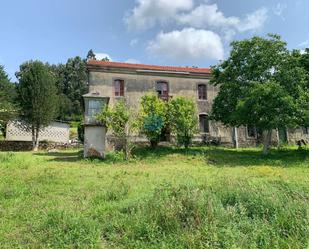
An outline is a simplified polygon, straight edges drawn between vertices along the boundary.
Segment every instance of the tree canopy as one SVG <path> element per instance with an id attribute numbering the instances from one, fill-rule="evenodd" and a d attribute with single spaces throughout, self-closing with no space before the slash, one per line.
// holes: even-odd
<path id="1" fill-rule="evenodd" d="M 43 128 L 49 125 L 52 120 L 56 117 L 57 107 L 57 91 L 55 83 L 55 80 L 48 67 L 39 61 L 29 61 L 21 65 L 19 72 L 16 73 L 16 76 L 19 81 L 18 88 L 19 99 L 21 111 L 21 114 L 25 121 L 30 125 L 32 134 L 33 147 L 34 151 L 38 149 L 39 141 L 39 131 Z"/>
<path id="2" fill-rule="evenodd" d="M 3 132 L 5 128 L 7 121 L 13 117 L 17 114 L 16 95 L 16 89 L 15 84 L 11 83 L 7 73 L 5 72 L 4 68 L 1 64 L 0 67 L 0 128 Z"/>
<path id="3" fill-rule="evenodd" d="M 214 101 L 212 114 L 212 118 L 225 124 L 233 126 L 252 125 L 269 133 L 265 142 L 264 150 L 265 154 L 269 145 L 272 130 L 282 127 L 294 127 L 298 125 L 304 125 L 307 118 L 305 116 L 306 110 L 305 106 L 308 105 L 308 77 L 307 73 L 301 65 L 301 57 L 299 53 L 289 51 L 286 47 L 286 43 L 277 35 L 269 35 L 266 38 L 258 37 L 240 41 L 235 41 L 231 43 L 232 49 L 229 58 L 216 66 L 212 67 L 213 75 L 211 80 L 212 84 L 219 86 L 220 90 Z"/>
<path id="4" fill-rule="evenodd" d="M 82 95 L 88 93 L 88 78 L 86 65 L 86 61 L 79 56 L 71 58 L 64 64 L 52 65 L 48 65 L 53 74 L 55 78 L 59 97 L 58 96 L 59 103 L 58 118 L 62 120 L 81 120 L 83 111 L 83 100 Z"/>

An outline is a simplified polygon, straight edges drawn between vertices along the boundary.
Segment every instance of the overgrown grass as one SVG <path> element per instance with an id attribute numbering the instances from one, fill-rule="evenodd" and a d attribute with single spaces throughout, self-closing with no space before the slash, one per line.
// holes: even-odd
<path id="1" fill-rule="evenodd" d="M 130 162 L 124 162 L 120 153 L 110 153 L 105 161 L 82 159 L 82 152 L 66 151 L 50 154 L 42 152 L 37 154 L 27 153 L 0 153 L 0 248 L 294 248 L 309 248 L 309 150 L 298 151 L 294 148 L 283 148 L 271 151 L 270 155 L 263 157 L 258 149 L 244 149 L 240 150 L 201 147 L 185 150 L 174 148 L 159 148 L 154 151 L 144 148 L 137 148 L 134 152 L 135 156 Z"/>

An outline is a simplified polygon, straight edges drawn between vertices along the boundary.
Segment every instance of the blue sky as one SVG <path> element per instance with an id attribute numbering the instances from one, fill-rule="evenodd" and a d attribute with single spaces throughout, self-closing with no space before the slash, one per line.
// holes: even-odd
<path id="1" fill-rule="evenodd" d="M 29 0 L 25 1 L 15 0 L 2 0 L 0 16 L 0 64 L 4 65 L 9 74 L 12 78 L 22 62 L 32 59 L 38 59 L 45 62 L 56 63 L 65 62 L 69 57 L 80 56 L 85 57 L 88 50 L 92 48 L 98 55 L 108 54 L 113 61 L 136 62 L 167 65 L 208 67 L 229 56 L 229 44 L 232 40 L 270 33 L 279 33 L 288 44 L 289 48 L 303 49 L 309 46 L 309 0 L 303 0 L 217 0 L 78 0 Z"/>

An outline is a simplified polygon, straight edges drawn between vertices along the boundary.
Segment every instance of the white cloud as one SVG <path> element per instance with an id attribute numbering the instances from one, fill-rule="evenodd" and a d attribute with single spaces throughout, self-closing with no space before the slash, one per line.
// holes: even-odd
<path id="1" fill-rule="evenodd" d="M 221 11 L 219 9 L 217 4 L 208 4 L 208 1 L 204 0 L 200 5 L 194 7 L 194 0 L 137 0 L 137 5 L 125 20 L 129 29 L 132 30 L 144 30 L 152 28 L 157 24 L 162 25 L 169 23 L 176 24 L 185 27 L 191 27 L 200 29 L 211 30 L 222 35 L 223 34 L 226 40 L 230 40 L 236 33 L 259 30 L 266 22 L 268 15 L 268 10 L 263 7 L 255 11 L 244 16 L 243 18 L 235 16 L 227 16 Z M 283 11 L 283 5 L 280 5 L 281 11 Z"/>
<path id="2" fill-rule="evenodd" d="M 138 64 L 142 63 L 141 62 L 135 59 L 129 59 L 125 61 L 125 63 Z"/>
<path id="3" fill-rule="evenodd" d="M 138 44 L 139 41 L 136 37 L 134 40 L 133 38 L 130 42 L 130 46 L 133 47 Z"/>
<path id="4" fill-rule="evenodd" d="M 172 19 L 181 11 L 187 11 L 193 8 L 194 0 L 137 0 L 137 5 L 130 14 L 130 15 L 125 18 L 125 20 L 130 30 L 143 30 L 154 27 L 158 23 L 162 24 L 167 22 Z"/>
<path id="5" fill-rule="evenodd" d="M 188 24 L 196 28 L 203 28 L 207 27 L 220 28 L 228 26 L 234 26 L 238 25 L 239 21 L 239 19 L 234 17 L 225 17 L 223 13 L 222 12 L 218 10 L 217 4 L 208 5 L 204 4 L 197 7 L 190 12 L 185 14 L 183 14 L 178 17 L 178 21 L 183 24 Z"/>
<path id="6" fill-rule="evenodd" d="M 309 40 L 307 40 L 303 42 L 298 45 L 298 47 L 303 48 L 309 47 Z"/>
<path id="7" fill-rule="evenodd" d="M 219 10 L 217 4 L 202 4 L 194 9 L 190 12 L 178 16 L 178 22 L 189 25 L 196 28 L 211 28 L 223 31 L 227 36 L 231 36 L 237 32 L 243 32 L 251 30 L 257 30 L 263 26 L 267 18 L 267 8 L 261 8 L 252 13 L 246 15 L 246 17 L 242 19 L 234 16 L 228 17 L 225 16 L 224 13 Z"/>
<path id="8" fill-rule="evenodd" d="M 152 53 L 159 56 L 163 56 L 175 59 L 200 59 L 204 58 L 215 59 L 222 59 L 224 55 L 224 51 L 221 39 L 217 34 L 211 31 L 195 29 L 193 28 L 186 28 L 180 31 L 174 31 L 166 33 L 161 32 L 154 40 L 150 42 L 147 49 Z"/>
<path id="9" fill-rule="evenodd" d="M 263 7 L 250 14 L 248 14 L 244 20 L 240 21 L 238 28 L 239 31 L 242 32 L 253 30 L 257 30 L 261 28 L 263 26 L 267 19 L 267 15 L 268 11 L 267 9 Z"/>
<path id="10" fill-rule="evenodd" d="M 283 3 L 276 3 L 278 4 L 274 7 L 276 8 L 273 8 L 273 13 L 278 16 L 281 17 L 282 17 L 284 10 L 287 9 L 288 5 L 287 7 L 287 4 Z"/>
<path id="11" fill-rule="evenodd" d="M 97 60 L 101 60 L 107 58 L 110 60 L 108 61 L 112 61 L 112 59 L 109 54 L 105 53 L 95 53 L 96 58 Z"/>

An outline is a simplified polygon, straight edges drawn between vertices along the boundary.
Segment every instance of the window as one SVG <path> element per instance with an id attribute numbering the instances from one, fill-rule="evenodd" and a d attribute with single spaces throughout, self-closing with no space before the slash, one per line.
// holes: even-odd
<path id="1" fill-rule="evenodd" d="M 156 86 L 156 90 L 158 94 L 159 98 L 163 99 L 164 100 L 168 100 L 169 95 L 168 88 L 168 83 L 166 82 L 157 82 Z"/>
<path id="2" fill-rule="evenodd" d="M 198 87 L 198 99 L 201 100 L 206 100 L 207 98 L 207 86 L 204 84 L 199 84 Z"/>
<path id="3" fill-rule="evenodd" d="M 89 100 L 88 115 L 89 117 L 94 118 L 96 114 L 100 112 L 102 108 L 103 104 L 104 103 L 100 100 Z"/>
<path id="4" fill-rule="evenodd" d="M 256 127 L 252 126 L 247 126 L 247 133 L 248 137 L 255 138 L 257 135 Z"/>
<path id="5" fill-rule="evenodd" d="M 302 127 L 303 133 L 304 135 L 308 135 L 309 133 L 309 127 Z"/>
<path id="6" fill-rule="evenodd" d="M 115 96 L 118 97 L 123 97 L 124 95 L 124 81 L 122 80 L 115 80 L 114 83 Z"/>
<path id="7" fill-rule="evenodd" d="M 200 115 L 199 116 L 199 120 L 200 132 L 205 133 L 209 133 L 209 119 L 207 115 L 206 114 L 202 114 Z"/>

